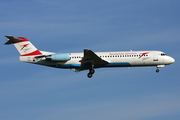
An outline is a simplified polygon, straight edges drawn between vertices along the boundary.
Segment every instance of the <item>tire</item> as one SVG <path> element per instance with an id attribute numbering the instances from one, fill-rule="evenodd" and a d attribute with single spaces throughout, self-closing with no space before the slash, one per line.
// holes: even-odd
<path id="1" fill-rule="evenodd" d="M 90 69 L 89 72 L 89 73 L 94 74 L 95 72 L 95 70 L 94 69 Z"/>
<path id="2" fill-rule="evenodd" d="M 91 78 L 93 75 L 94 74 L 88 73 L 87 76 L 89 78 Z"/>

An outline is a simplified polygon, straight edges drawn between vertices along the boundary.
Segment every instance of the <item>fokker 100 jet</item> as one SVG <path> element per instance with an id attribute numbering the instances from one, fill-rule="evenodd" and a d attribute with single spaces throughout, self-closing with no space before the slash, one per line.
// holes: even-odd
<path id="1" fill-rule="evenodd" d="M 89 72 L 87 75 L 90 79 L 96 71 L 94 69 L 98 68 L 109 67 L 130 67 L 151 66 L 155 66 L 157 67 L 156 71 L 158 74 L 159 70 L 158 68 L 174 63 L 175 61 L 172 57 L 168 56 L 163 52 L 159 51 L 127 51 L 107 52 L 92 52 L 94 51 L 88 49 L 84 49 L 84 52 L 78 53 L 55 53 L 43 51 L 38 50 L 29 40 L 23 37 L 21 37 L 5 36 L 8 38 L 6 44 L 5 42 L 6 45 L 10 44 L 14 44 L 14 45 L 17 49 L 21 55 L 20 57 L 20 61 L 36 64 L 48 66 L 57 68 L 74 69 L 75 73 L 84 70 L 89 70 Z"/>

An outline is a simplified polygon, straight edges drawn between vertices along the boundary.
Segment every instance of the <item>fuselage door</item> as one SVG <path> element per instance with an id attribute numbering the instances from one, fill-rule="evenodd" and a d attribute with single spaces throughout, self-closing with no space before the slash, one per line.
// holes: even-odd
<path id="1" fill-rule="evenodd" d="M 153 61 L 158 61 L 158 55 L 159 54 L 155 53 L 154 52 Z"/>

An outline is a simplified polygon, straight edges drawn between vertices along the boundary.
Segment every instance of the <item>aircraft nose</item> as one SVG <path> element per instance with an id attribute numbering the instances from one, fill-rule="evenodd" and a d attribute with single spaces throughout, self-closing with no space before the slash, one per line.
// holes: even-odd
<path id="1" fill-rule="evenodd" d="M 165 63 L 167 64 L 171 64 L 175 62 L 175 59 L 171 57 L 167 56 L 169 57 L 165 58 Z"/>
<path id="2" fill-rule="evenodd" d="M 173 63 L 175 62 L 175 59 L 171 57 L 171 61 L 170 59 L 171 63 Z"/>

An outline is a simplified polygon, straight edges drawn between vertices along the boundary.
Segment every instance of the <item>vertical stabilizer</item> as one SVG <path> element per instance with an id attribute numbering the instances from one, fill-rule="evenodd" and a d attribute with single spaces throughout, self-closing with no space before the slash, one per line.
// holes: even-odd
<path id="1" fill-rule="evenodd" d="M 9 39 L 8 40 L 5 44 L 7 45 L 10 44 L 14 44 L 14 45 L 21 55 L 22 56 L 29 56 L 42 55 L 42 54 L 29 40 L 23 37 L 18 37 L 18 38 L 11 36 L 5 36 Z"/>

